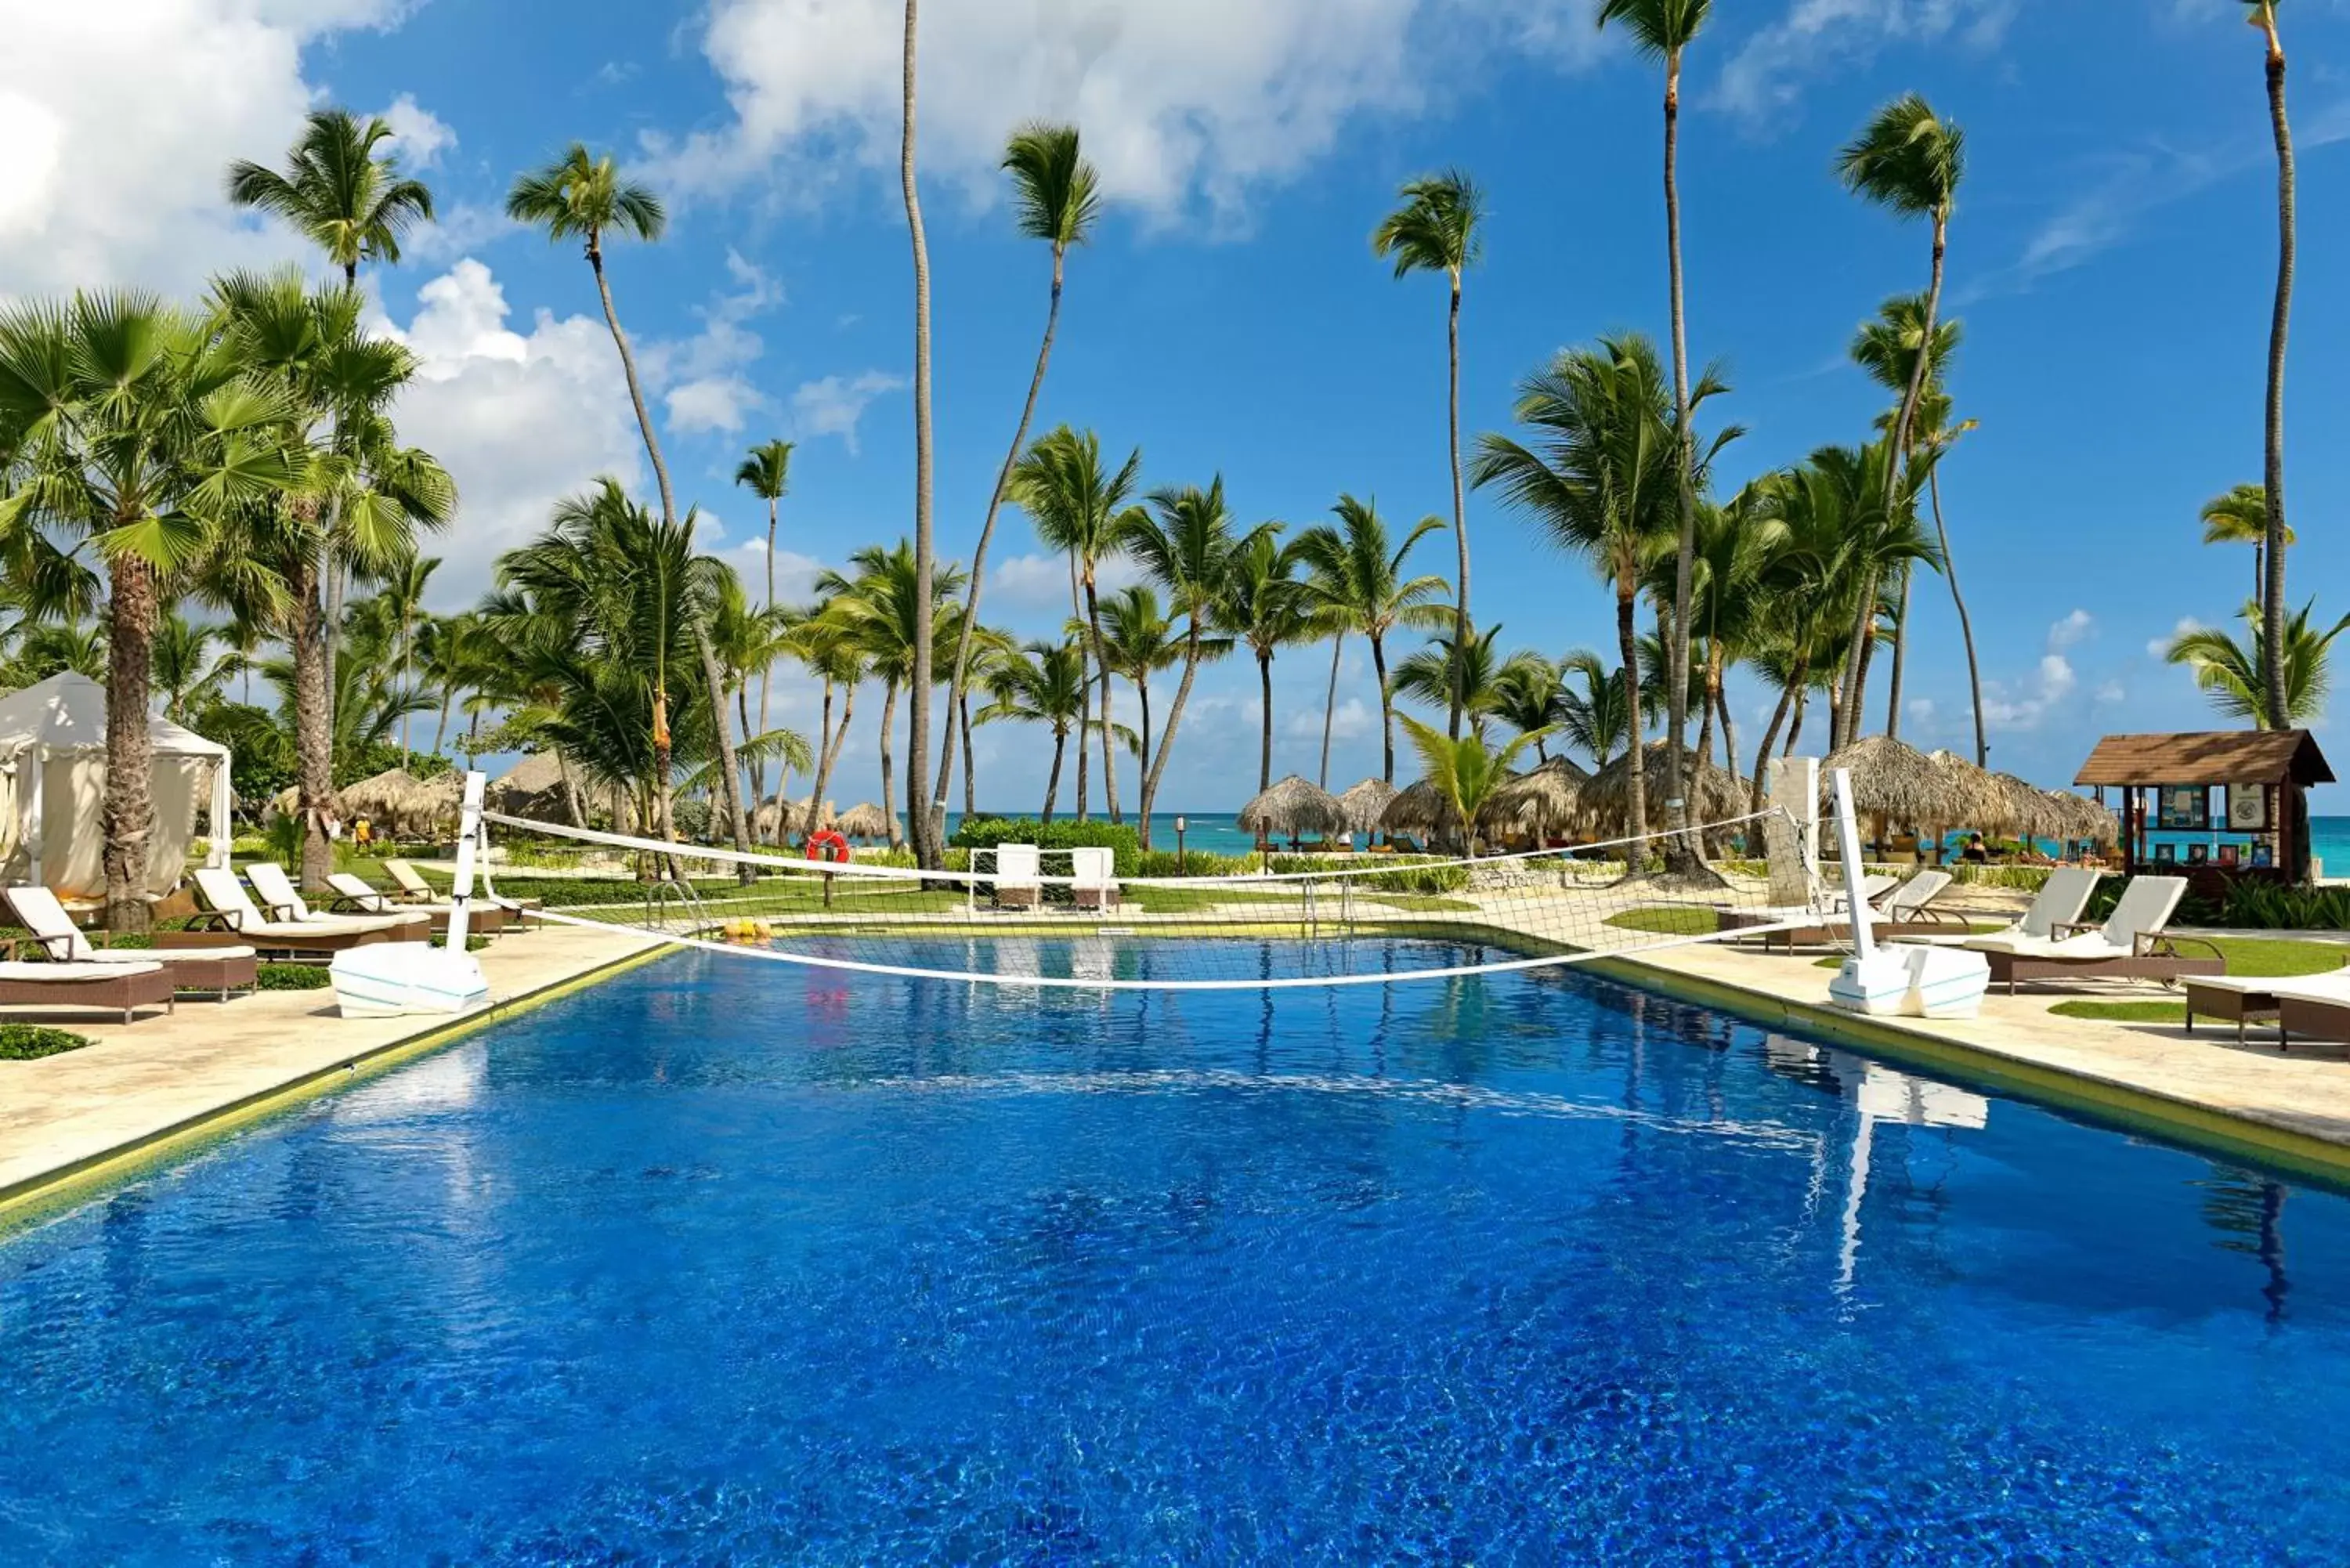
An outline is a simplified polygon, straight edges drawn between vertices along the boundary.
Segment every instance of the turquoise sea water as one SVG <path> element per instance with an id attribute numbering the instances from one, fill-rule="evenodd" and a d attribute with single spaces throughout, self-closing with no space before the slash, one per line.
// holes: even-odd
<path id="1" fill-rule="evenodd" d="M 2350 817 L 2332 816 L 2318 816 L 2311 818 L 2313 856 L 2323 863 L 2324 874 L 2331 877 L 2350 877 Z"/>

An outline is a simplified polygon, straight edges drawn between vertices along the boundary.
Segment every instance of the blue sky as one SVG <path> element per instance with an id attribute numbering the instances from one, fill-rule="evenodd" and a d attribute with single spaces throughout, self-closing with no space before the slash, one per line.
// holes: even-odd
<path id="1" fill-rule="evenodd" d="M 455 467 L 468 511 L 442 547 L 444 608 L 477 597 L 494 556 L 536 526 L 550 498 L 606 470 L 643 477 L 584 264 L 494 215 L 512 175 L 577 137 L 619 151 L 671 200 L 670 237 L 611 256 L 622 317 L 646 350 L 679 483 L 755 576 L 758 506 L 727 482 L 743 446 L 775 433 L 801 441 L 783 529 L 785 584 L 911 525 L 910 265 L 895 182 L 896 9 L 882 0 L 720 0 L 704 10 L 513 0 L 153 0 L 136 57 L 104 91 L 65 90 L 125 3 L 19 19 L 29 68 L 0 98 L 18 170 L 0 174 L 0 291 L 27 292 L 105 275 L 192 292 L 209 267 L 295 253 L 287 239 L 219 209 L 219 168 L 229 155 L 276 159 L 308 101 L 391 110 L 445 220 L 373 283 L 428 369 L 403 423 Z M 2198 504 L 2259 470 L 2262 360 L 2275 240 L 2259 44 L 2232 1 L 1726 0 L 1690 61 L 1682 143 L 1691 348 L 1735 386 L 1719 413 L 1749 428 L 1719 469 L 1730 483 L 1865 432 L 1879 396 L 1843 358 L 1852 330 L 1885 296 L 1923 284 L 1928 235 L 1845 196 L 1829 173 L 1835 150 L 1887 97 L 1914 88 L 1969 130 L 1970 168 L 1951 237 L 1950 296 L 1968 331 L 1952 389 L 1981 427 L 1944 464 L 1944 499 L 1982 651 L 1995 764 L 2062 784 L 2099 732 L 2206 724 L 2189 679 L 2149 652 L 2183 620 L 2224 621 L 2250 587 L 2249 553 L 2199 545 Z M 1373 494 L 1394 524 L 1445 509 L 1441 285 L 1390 278 L 1366 242 L 1400 179 L 1445 163 L 1471 169 L 1491 193 L 1485 260 L 1467 287 L 1463 417 L 1468 432 L 1505 427 L 1514 383 L 1561 346 L 1666 323 L 1656 69 L 1589 28 L 1588 0 L 931 0 L 924 32 L 926 201 L 936 286 L 940 544 L 966 558 L 1028 374 L 1045 303 L 1045 252 L 1014 236 L 992 166 L 1005 128 L 1032 113 L 1077 119 L 1116 198 L 1096 244 L 1072 259 L 1066 313 L 1039 419 L 1095 426 L 1110 446 L 1139 445 L 1151 484 L 1224 478 L 1243 517 L 1317 521 L 1341 490 Z M 2350 6 L 2304 0 L 2284 8 L 2301 158 L 2303 255 L 2291 369 L 2292 592 L 2339 604 L 2345 466 L 2328 431 L 2344 409 L 2343 149 L 2350 127 Z M 1507 512 L 1471 495 L 1477 613 L 1513 647 L 1609 646 L 1611 602 L 1582 565 L 1549 555 Z M 1237 663 L 1202 678 L 1161 802 L 1204 811 L 1237 805 L 1255 782 L 1254 670 Z M 1955 618 L 1939 579 L 1919 581 L 1905 736 L 1962 749 L 1970 728 Z M 1008 514 L 990 617 L 1038 631 L 1056 618 L 1064 579 Z M 1288 653 L 1276 665 L 1277 772 L 1315 770 L 1327 649 Z M 1347 654 L 1334 784 L 1378 771 L 1378 738 L 1367 658 Z M 982 743 L 982 803 L 1032 810 L 1043 779 L 1035 738 L 1002 731 Z M 878 789 L 868 718 L 833 792 L 845 804 Z M 1750 752 L 1767 704 L 1742 681 L 1737 713 Z"/>

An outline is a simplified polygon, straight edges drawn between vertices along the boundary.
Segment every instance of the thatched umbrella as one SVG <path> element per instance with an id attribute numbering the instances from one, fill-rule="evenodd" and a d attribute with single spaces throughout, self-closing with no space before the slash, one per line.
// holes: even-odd
<path id="1" fill-rule="evenodd" d="M 1745 815 L 1749 805 L 1746 789 L 1724 769 L 1689 753 L 1685 755 L 1684 797 L 1690 826 L 1697 827 Z M 1612 832 L 1628 832 L 1630 756 L 1628 748 L 1591 775 L 1582 787 L 1582 798 L 1596 822 Z M 1661 833 L 1666 826 L 1666 742 L 1649 742 L 1643 755 L 1647 824 L 1651 833 Z"/>
<path id="2" fill-rule="evenodd" d="M 493 810 L 504 815 L 550 822 L 570 823 L 562 764 L 555 753 L 550 752 L 527 754 L 514 767 L 487 784 L 484 803 Z"/>
<path id="3" fill-rule="evenodd" d="M 1850 771 L 1854 811 L 1860 817 L 1912 828 L 1951 826 L 1963 818 L 1965 801 L 1954 799 L 1950 780 L 1926 754 L 1887 735 L 1872 735 L 1827 755 L 1820 768 L 1823 803 L 1833 810 L 1830 774 L 1839 767 Z"/>
<path id="4" fill-rule="evenodd" d="M 1381 830 L 1423 839 L 1434 836 L 1458 836 L 1461 826 L 1459 815 L 1451 803 L 1430 780 L 1424 778 L 1397 794 L 1380 816 Z"/>
<path id="5" fill-rule="evenodd" d="M 2060 839 L 2068 836 L 2073 817 L 2056 794 L 2033 785 L 2012 774 L 2002 773 L 1992 775 L 2007 799 L 2007 815 L 2004 819 L 2019 835 L 2034 839 L 2044 838 Z"/>
<path id="6" fill-rule="evenodd" d="M 1347 830 L 1347 814 L 1338 800 L 1300 775 L 1291 774 L 1249 802 L 1238 815 L 1237 825 L 1243 830 L 1263 838 L 1285 836 L 1294 840 L 1304 834 L 1328 836 Z"/>
<path id="7" fill-rule="evenodd" d="M 1928 761 L 1935 767 L 1959 813 L 1958 820 L 1945 826 L 1964 826 L 1985 831 L 2022 831 L 2023 804 L 1995 774 L 1944 748 L 1929 753 Z"/>
<path id="8" fill-rule="evenodd" d="M 1551 758 L 1525 773 L 1516 774 L 1497 787 L 1488 799 L 1481 814 L 1486 825 L 1549 838 L 1581 827 L 1589 814 L 1585 796 L 1591 776 L 1564 755 Z"/>
<path id="9" fill-rule="evenodd" d="M 879 805 L 869 803 L 860 803 L 840 815 L 834 826 L 846 836 L 862 840 L 889 837 L 894 825 L 891 815 Z"/>
<path id="10" fill-rule="evenodd" d="M 1345 816 L 1345 831 L 1367 837 L 1380 830 L 1383 814 L 1399 793 L 1392 784 L 1380 778 L 1367 778 L 1336 797 Z"/>
<path id="11" fill-rule="evenodd" d="M 2066 791 L 2043 792 L 2051 806 L 2053 817 L 2063 826 L 2054 836 L 2065 840 L 2080 840 L 2101 846 L 2117 843 L 2120 831 L 2118 818 L 2110 808 L 2086 797 Z"/>

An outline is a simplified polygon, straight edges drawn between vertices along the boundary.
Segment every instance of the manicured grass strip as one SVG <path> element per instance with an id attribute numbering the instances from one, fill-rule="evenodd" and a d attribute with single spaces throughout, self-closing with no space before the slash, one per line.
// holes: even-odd
<path id="1" fill-rule="evenodd" d="M 2257 977 L 2284 977 L 2324 973 L 2341 967 L 2350 949 L 2330 944 L 2263 938 L 2220 938 L 2212 940 L 2227 959 L 2229 974 Z M 2181 950 L 2193 957 L 2199 950 L 2195 943 L 2181 941 Z"/>
<path id="2" fill-rule="evenodd" d="M 36 1060 L 87 1046 L 92 1044 L 91 1038 L 59 1028 L 26 1024 L 0 1024 L 0 1060 L 17 1061 Z"/>
<path id="3" fill-rule="evenodd" d="M 1615 928 L 1657 935 L 1679 937 L 1711 934 L 1720 929 L 1720 918 L 1714 909 L 1680 906 L 1658 906 L 1630 909 L 1607 918 L 1605 923 Z"/>
<path id="4" fill-rule="evenodd" d="M 2119 1002 L 2073 1000 L 2057 1003 L 2051 1010 L 2052 1013 L 2066 1017 L 2128 1023 L 2184 1023 L 2187 1017 L 2184 1002 L 2137 1001 Z"/>

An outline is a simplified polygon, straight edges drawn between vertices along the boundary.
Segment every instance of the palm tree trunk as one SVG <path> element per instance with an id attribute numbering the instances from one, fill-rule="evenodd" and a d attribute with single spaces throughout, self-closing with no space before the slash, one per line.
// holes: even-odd
<path id="1" fill-rule="evenodd" d="M 1732 712 L 1724 690 L 1718 686 L 1714 695 L 1722 729 L 1725 768 L 1733 783 L 1738 782 L 1737 761 L 1737 746 Z"/>
<path id="2" fill-rule="evenodd" d="M 1900 585 L 1889 677 L 1886 734 L 1890 738 L 1898 739 L 1912 573 L 1911 564 L 1905 563 L 1900 570 Z"/>
<path id="3" fill-rule="evenodd" d="M 2286 107 L 2286 59 L 2274 25 L 2273 0 L 2264 0 L 2256 16 L 2267 37 L 2266 82 L 2278 169 L 2279 253 L 2270 336 L 2264 420 L 2264 491 L 2266 574 L 2262 594 L 2264 705 L 2270 727 L 2282 730 L 2292 727 L 2287 671 L 2285 594 L 2284 394 L 2287 346 L 2297 246 L 2295 162 Z"/>
<path id="4" fill-rule="evenodd" d="M 1064 291 L 1066 251 L 1058 243 L 1055 244 L 1052 282 L 1047 320 L 1026 397 L 1007 453 L 998 473 L 973 555 L 962 626 L 959 636 L 950 686 L 950 700 L 960 708 L 964 706 L 970 657 L 977 629 L 986 557 L 998 514 L 1030 429 L 1055 342 Z M 953 739 L 950 737 L 942 757 L 937 795 L 945 798 L 954 754 Z M 972 811 L 970 773 L 966 768 L 966 815 Z M 970 739 L 966 722 L 962 742 L 967 757 Z"/>
<path id="5" fill-rule="evenodd" d="M 1845 744 L 1850 744 L 1860 739 L 1865 731 L 1865 701 L 1876 651 L 1880 639 L 1877 624 L 1873 618 L 1863 637 L 1856 662 L 1856 669 L 1851 707 L 1844 712 Z"/>
<path id="6" fill-rule="evenodd" d="M 1667 826 L 1666 855 L 1675 872 L 1685 874 L 1701 869 L 1700 847 L 1679 831 L 1687 826 L 1684 756 L 1690 651 L 1690 613 L 1695 542 L 1694 453 L 1692 439 L 1677 164 L 1680 59 L 1678 48 L 1668 55 L 1664 109 L 1664 189 L 1668 232 L 1669 306 L 1676 398 L 1676 469 L 1679 527 L 1671 623 L 1665 643 L 1667 661 Z"/>
<path id="7" fill-rule="evenodd" d="M 1040 826 L 1049 826 L 1053 820 L 1067 739 L 1066 732 L 1057 730 L 1055 733 L 1055 743 L 1040 818 Z"/>
<path id="8" fill-rule="evenodd" d="M 558 771 L 558 776 L 569 826 L 585 829 L 588 826 L 588 818 L 577 783 L 558 749 L 554 753 Z"/>
<path id="9" fill-rule="evenodd" d="M 1344 636 L 1343 629 L 1335 638 L 1330 676 L 1326 695 L 1325 716 L 1317 786 L 1326 791 L 1336 691 Z"/>
<path id="10" fill-rule="evenodd" d="M 1089 741 L 1092 721 L 1092 687 L 1089 670 L 1090 649 L 1081 644 L 1078 649 L 1080 707 L 1075 796 L 1075 820 L 1080 823 L 1089 820 Z M 1084 611 L 1075 549 L 1069 553 L 1071 619 L 1082 618 Z"/>
<path id="11" fill-rule="evenodd" d="M 1803 660 L 1799 658 L 1790 669 L 1788 683 L 1784 686 L 1757 751 L 1750 788 L 1750 810 L 1758 813 L 1763 809 L 1769 761 L 1782 730 L 1796 703 L 1799 691 L 1805 677 Z"/>
<path id="12" fill-rule="evenodd" d="M 963 768 L 964 819 L 969 820 L 976 816 L 975 792 L 975 758 L 972 742 L 972 719 L 967 691 L 957 701 L 956 705 L 962 742 Z"/>
<path id="13" fill-rule="evenodd" d="M 747 853 L 751 846 L 749 820 L 743 805 L 742 772 L 732 731 L 732 718 L 728 711 L 723 674 L 705 628 L 697 615 L 693 628 L 695 648 L 704 679 L 719 753 L 719 773 L 723 786 L 722 800 L 727 812 L 735 850 Z M 746 886 L 754 878 L 754 868 L 747 863 L 737 863 L 738 879 Z"/>
<path id="14" fill-rule="evenodd" d="M 1099 673 L 1101 692 L 1100 721 L 1104 791 L 1109 821 L 1115 826 L 1122 820 L 1118 793 L 1114 759 L 1113 711 L 1113 675 L 1100 628 L 1097 583 L 1090 561 L 1084 575 L 1085 611 L 1091 636 L 1095 664 Z"/>
<path id="15" fill-rule="evenodd" d="M 1645 796 L 1645 764 L 1636 626 L 1637 587 L 1628 578 L 1619 581 L 1617 615 L 1620 656 L 1623 661 L 1629 733 L 1627 864 L 1628 876 L 1640 875 L 1648 827 Z"/>
<path id="16" fill-rule="evenodd" d="M 151 691 L 153 636 L 159 615 L 159 596 L 153 570 L 144 560 L 126 555 L 110 565 L 107 688 L 108 714 L 106 777 L 102 813 L 107 925 L 114 931 L 142 932 L 151 926 L 151 909 L 146 898 L 154 813 L 151 789 L 152 758 L 149 720 Z M 214 825 L 215 836 L 229 831 L 226 825 Z"/>
<path id="17" fill-rule="evenodd" d="M 1380 701 L 1383 750 L 1383 782 L 1392 784 L 1395 770 L 1395 751 L 1392 739 L 1392 709 L 1383 653 L 1383 636 L 1374 632 L 1369 638 Z"/>
<path id="18" fill-rule="evenodd" d="M 1148 670 L 1138 672 L 1136 680 L 1140 717 L 1140 743 L 1138 755 L 1138 774 L 1148 774 L 1152 753 L 1152 734 L 1151 715 L 1148 686 Z M 1147 832 L 1143 839 L 1147 844 Z"/>
<path id="19" fill-rule="evenodd" d="M 328 707 L 329 694 L 317 566 L 306 555 L 297 555 L 292 587 L 294 602 L 290 653 L 294 666 L 299 814 L 304 831 L 300 879 L 306 891 L 322 889 L 333 869 L 332 841 L 327 827 L 332 802 L 333 739 Z"/>
<path id="20" fill-rule="evenodd" d="M 882 794 L 886 814 L 891 818 L 888 846 L 894 851 L 900 844 L 897 814 L 891 807 L 894 803 L 894 763 L 892 748 L 892 734 L 899 689 L 897 682 L 891 681 L 885 686 L 885 704 L 879 733 L 879 759 Z M 821 808 L 820 797 L 811 802 L 811 822 Z"/>
<path id="21" fill-rule="evenodd" d="M 1721 670 L 1718 649 L 1710 638 L 1707 654 L 1701 702 L 1702 711 L 1700 733 L 1696 750 L 1700 767 L 1711 765 L 1712 759 L 1712 733 L 1716 703 L 1721 683 Z"/>
<path id="22" fill-rule="evenodd" d="M 1958 577 L 1939 495 L 1939 468 L 1929 472 L 1928 487 L 1945 576 L 1950 588 L 1960 628 L 1967 660 L 1975 736 L 1977 766 L 1988 767 L 1987 731 L 1982 708 L 1979 663 L 1970 617 Z"/>
<path id="23" fill-rule="evenodd" d="M 453 684 L 444 690 L 443 699 L 440 706 L 433 752 L 436 755 L 442 753 L 445 742 L 447 729 L 456 689 Z"/>
<path id="24" fill-rule="evenodd" d="M 857 688 L 852 683 L 843 689 L 841 717 L 837 729 L 823 740 L 818 768 L 811 783 L 811 817 L 819 810 L 837 760 L 844 751 L 853 719 L 854 702 Z M 781 821 L 781 808 L 779 804 L 779 843 L 786 831 Z"/>
<path id="25" fill-rule="evenodd" d="M 1457 270 L 1452 274 L 1448 333 L 1449 362 L 1449 445 L 1457 558 L 1456 609 L 1451 659 L 1452 675 L 1448 726 L 1449 738 L 1459 739 L 1464 708 L 1465 653 L 1469 641 L 1471 566 L 1461 453 L 1460 414 L 1461 279 Z"/>
<path id="26" fill-rule="evenodd" d="M 765 558 L 765 607 L 771 615 L 775 607 L 775 551 L 779 522 L 778 499 L 769 496 L 770 519 Z M 770 658 L 762 668 L 758 712 L 758 733 L 764 734 L 769 727 L 769 699 L 774 660 Z M 753 763 L 753 811 L 765 796 L 765 773 L 764 761 Z M 747 714 L 744 720 L 746 732 L 749 727 Z"/>
<path id="27" fill-rule="evenodd" d="M 1262 694 L 1261 706 L 1261 755 L 1259 793 L 1271 787 L 1270 771 L 1273 744 L 1273 693 L 1270 671 L 1272 657 L 1269 651 L 1260 649 L 1256 655 L 1260 671 Z"/>
<path id="28" fill-rule="evenodd" d="M 1180 723 L 1195 680 L 1201 659 L 1202 630 L 1195 612 L 1188 632 L 1183 674 L 1169 713 L 1166 730 L 1145 777 L 1139 805 L 1140 848 L 1149 849 L 1150 826 L 1157 794 Z"/>
<path id="29" fill-rule="evenodd" d="M 903 125 L 900 174 L 912 254 L 915 290 L 915 434 L 916 451 L 915 597 L 918 607 L 910 681 L 910 733 L 906 815 L 913 833 L 918 861 L 926 868 L 936 869 L 942 864 L 940 826 L 929 790 L 930 713 L 933 676 L 934 579 L 931 309 L 930 265 L 916 173 L 918 0 L 905 0 L 903 44 Z"/>

